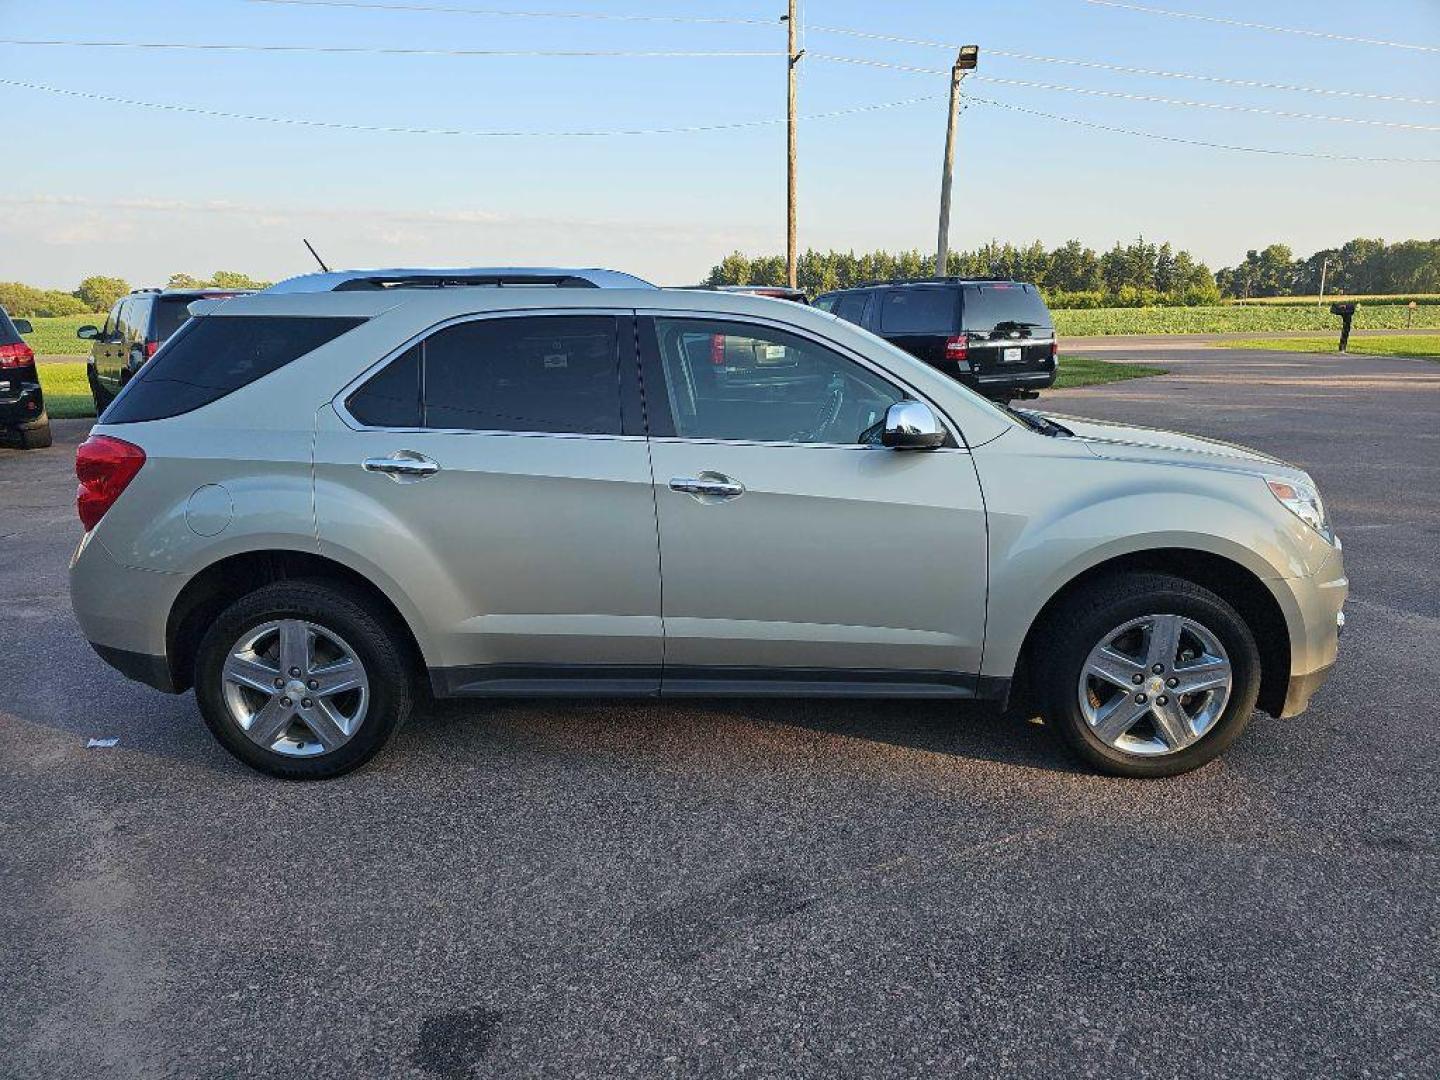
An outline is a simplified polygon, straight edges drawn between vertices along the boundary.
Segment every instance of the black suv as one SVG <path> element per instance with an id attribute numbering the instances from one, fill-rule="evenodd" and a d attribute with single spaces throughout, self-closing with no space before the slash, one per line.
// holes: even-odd
<path id="1" fill-rule="evenodd" d="M 818 295 L 813 305 L 865 328 L 988 397 L 1001 400 L 1033 396 L 1033 391 L 1053 385 L 1056 377 L 1058 347 L 1052 318 L 1036 286 L 1013 281 L 945 277 L 876 283 Z"/>
<path id="2" fill-rule="evenodd" d="M 87 376 L 98 416 L 135 373 L 189 317 L 188 305 L 197 300 L 226 298 L 245 294 L 241 291 L 217 289 L 144 289 L 134 291 L 117 301 L 102 327 L 81 326 L 76 337 L 93 342 L 87 369 Z"/>
<path id="3" fill-rule="evenodd" d="M 15 430 L 22 449 L 36 449 L 50 446 L 52 442 L 51 426 L 45 409 L 33 351 L 20 336 L 32 332 L 32 324 L 26 319 L 13 319 L 0 307 L 0 430 Z"/>

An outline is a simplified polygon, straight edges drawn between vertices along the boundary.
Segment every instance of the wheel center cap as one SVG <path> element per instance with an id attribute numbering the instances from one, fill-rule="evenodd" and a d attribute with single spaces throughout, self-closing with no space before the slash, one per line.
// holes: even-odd
<path id="1" fill-rule="evenodd" d="M 1152 694 L 1157 695 L 1164 691 L 1165 685 L 1164 680 L 1158 676 L 1154 676 L 1147 682 L 1147 690 Z"/>
<path id="2" fill-rule="evenodd" d="M 286 684 L 284 694 L 292 699 L 297 701 L 308 694 L 306 684 L 300 680 L 292 680 Z"/>

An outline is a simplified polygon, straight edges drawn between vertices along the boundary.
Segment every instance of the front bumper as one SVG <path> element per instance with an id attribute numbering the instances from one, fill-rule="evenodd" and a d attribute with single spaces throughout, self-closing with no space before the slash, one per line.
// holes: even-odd
<path id="1" fill-rule="evenodd" d="M 1280 716 L 1289 718 L 1304 712 L 1313 694 L 1328 677 L 1336 662 L 1340 637 L 1345 623 L 1343 607 L 1348 594 L 1348 584 L 1339 547 L 1314 575 L 1286 580 L 1297 609 L 1291 632 L 1291 667 L 1288 686 Z"/>
<path id="2" fill-rule="evenodd" d="M 83 537 L 71 558 L 69 570 L 71 603 L 82 632 L 100 657 L 124 675 L 167 692 L 177 692 L 167 658 L 166 624 L 175 599 L 189 579 L 187 575 L 132 568 L 117 562 L 91 532 Z"/>

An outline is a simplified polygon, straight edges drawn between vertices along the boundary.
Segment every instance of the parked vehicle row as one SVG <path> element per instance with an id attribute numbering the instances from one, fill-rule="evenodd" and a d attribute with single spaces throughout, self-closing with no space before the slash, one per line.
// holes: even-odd
<path id="1" fill-rule="evenodd" d="M 1037 713 L 1091 766 L 1125 776 L 1174 775 L 1214 758 L 1239 735 L 1256 706 L 1278 717 L 1298 714 L 1334 663 L 1347 586 L 1339 546 L 1313 481 L 1300 469 L 1255 452 L 1176 434 L 1005 410 L 862 326 L 818 308 L 736 293 L 653 289 L 600 271 L 508 271 L 500 282 L 488 271 L 327 272 L 222 302 L 202 301 L 167 345 L 130 377 L 77 454 L 78 510 L 86 531 L 71 561 L 71 596 L 84 635 L 118 671 L 170 693 L 194 687 L 203 720 L 237 758 L 278 777 L 334 777 L 367 762 L 400 728 L 423 686 L 438 696 L 757 695 L 983 699 Z M 1018 331 L 1019 348 L 1040 347 L 1046 330 L 1029 294 L 1007 296 L 992 283 L 941 281 L 905 291 L 875 286 L 864 299 L 883 312 L 893 296 L 938 311 L 971 340 Z"/>

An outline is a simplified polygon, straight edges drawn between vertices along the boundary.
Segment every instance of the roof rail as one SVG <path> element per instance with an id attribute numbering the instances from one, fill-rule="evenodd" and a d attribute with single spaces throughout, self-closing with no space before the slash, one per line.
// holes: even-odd
<path id="1" fill-rule="evenodd" d="M 272 293 L 302 293 L 373 290 L 402 288 L 515 287 L 602 288 L 656 288 L 652 284 L 632 275 L 617 271 L 598 268 L 573 269 L 569 268 L 477 267 L 473 268 L 410 268 L 333 271 L 303 275 L 276 283 L 264 291 Z"/>
<path id="2" fill-rule="evenodd" d="M 997 282 L 1013 282 L 1017 280 L 1007 275 L 949 275 L 906 278 L 876 279 L 841 287 L 832 291 L 843 291 L 843 289 L 905 284 L 955 284 Z"/>
<path id="3" fill-rule="evenodd" d="M 159 287 L 146 287 L 144 288 L 139 288 L 131 289 L 129 295 L 142 294 L 156 294 L 160 293 L 164 290 Z"/>

